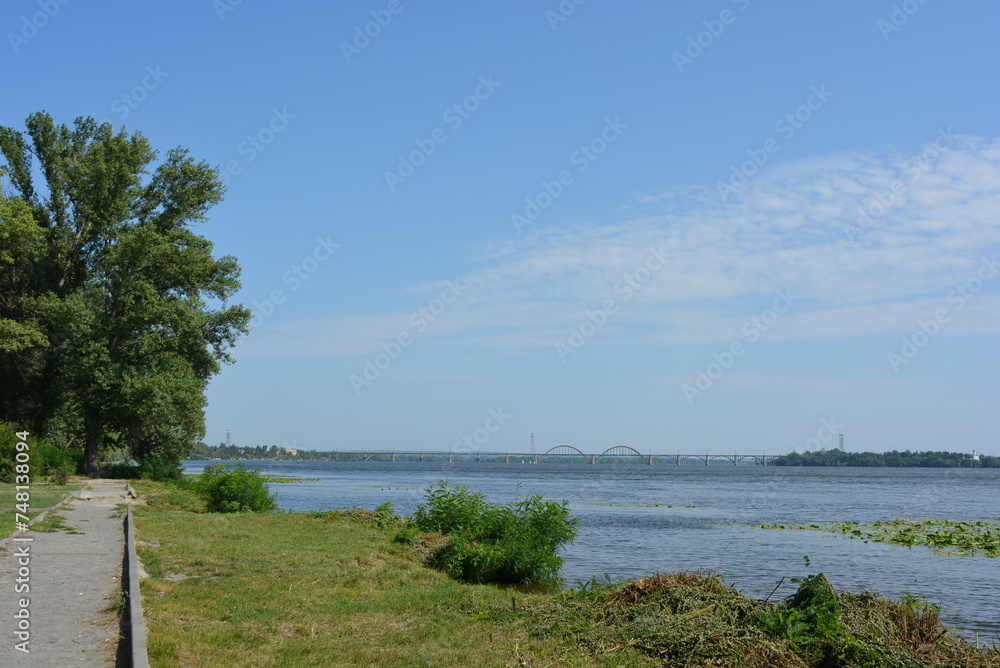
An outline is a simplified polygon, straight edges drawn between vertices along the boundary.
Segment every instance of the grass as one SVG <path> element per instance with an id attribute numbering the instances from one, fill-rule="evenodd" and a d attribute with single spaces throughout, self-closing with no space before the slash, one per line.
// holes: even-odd
<path id="1" fill-rule="evenodd" d="M 495 609 L 510 609 L 512 597 L 521 605 L 531 605 L 534 597 L 492 587 L 463 585 L 422 565 L 404 546 L 391 542 L 391 531 L 366 523 L 366 512 L 345 513 L 212 515 L 155 509 L 155 503 L 136 509 L 138 537 L 157 558 L 164 577 L 144 579 L 142 588 L 151 663 L 155 666 L 193 665 L 296 666 L 517 665 L 516 656 L 529 654 L 559 665 L 614 665 L 589 658 L 580 648 L 549 639 L 532 637 L 526 619 L 511 619 L 502 626 L 474 619 Z"/>
<path id="2" fill-rule="evenodd" d="M 852 538 L 872 542 L 911 546 L 924 546 L 932 549 L 939 554 L 996 557 L 1000 556 L 1000 521 L 955 521 L 944 519 L 925 519 L 897 518 L 890 521 L 878 521 L 868 524 L 853 522 L 830 522 L 819 525 L 755 525 L 750 528 L 800 530 L 817 530 L 840 534 Z"/>
<path id="3" fill-rule="evenodd" d="M 894 603 L 871 593 L 834 592 L 820 575 L 810 580 L 813 593 L 778 603 L 755 601 L 711 575 L 677 573 L 603 585 L 593 582 L 572 591 L 549 593 L 459 583 L 424 565 L 422 548 L 448 539 L 431 534 L 416 535 L 412 547 L 391 541 L 399 526 L 381 514 L 362 510 L 305 513 L 215 514 L 197 512 L 197 499 L 182 500 L 188 492 L 145 481 L 137 485 L 146 503 L 135 508 L 140 553 L 151 576 L 141 584 L 152 666 L 619 666 L 967 666 L 1000 666 L 1000 653 L 981 651 L 945 633 L 934 608 L 914 599 Z"/>
<path id="4" fill-rule="evenodd" d="M 79 482 L 63 485 L 42 485 L 32 484 L 30 488 L 29 511 L 28 515 L 29 519 L 33 519 L 46 509 L 53 508 L 70 496 L 70 492 L 81 489 L 85 483 Z M 19 503 L 15 496 L 17 492 L 14 484 L 0 484 L 0 538 L 8 535 L 16 530 L 17 512 L 15 506 Z"/>
<path id="5" fill-rule="evenodd" d="M 64 517 L 55 513 L 51 513 L 43 519 L 32 526 L 31 530 L 38 532 L 51 533 L 58 531 L 64 531 L 69 534 L 82 534 L 83 532 L 78 531 L 66 525 Z"/>

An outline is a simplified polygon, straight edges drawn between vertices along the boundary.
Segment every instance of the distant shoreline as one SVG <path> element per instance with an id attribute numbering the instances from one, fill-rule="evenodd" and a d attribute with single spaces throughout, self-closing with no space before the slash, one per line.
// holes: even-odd
<path id="1" fill-rule="evenodd" d="M 894 451 L 882 453 L 827 451 L 788 454 L 777 456 L 764 465 L 751 461 L 752 455 L 745 455 L 748 461 L 741 461 L 737 466 L 770 466 L 866 468 L 1000 468 L 1000 457 L 967 453 Z M 387 452 L 373 452 L 366 455 L 346 454 L 333 451 L 306 451 L 299 454 L 280 453 L 272 454 L 274 447 L 204 446 L 195 455 L 187 457 L 188 461 L 322 462 L 419 463 L 440 463 L 449 461 L 449 457 L 441 454 L 416 455 Z M 533 455 L 529 453 L 511 453 L 507 455 L 482 455 L 480 463 L 500 463 L 513 464 L 530 463 Z M 706 463 L 701 459 L 678 463 L 655 463 L 661 466 L 734 466 L 732 459 L 719 459 Z M 556 456 L 548 455 L 538 464 L 582 463 L 578 456 Z M 475 453 L 455 454 L 455 461 L 477 462 Z M 618 461 L 635 464 L 637 457 L 604 457 L 611 462 Z M 673 458 L 674 455 L 652 453 L 653 458 Z M 262 449 L 268 456 L 256 456 Z"/>

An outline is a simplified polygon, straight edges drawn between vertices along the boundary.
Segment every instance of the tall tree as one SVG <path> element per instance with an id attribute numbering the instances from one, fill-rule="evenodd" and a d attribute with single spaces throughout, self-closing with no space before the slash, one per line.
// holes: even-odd
<path id="1" fill-rule="evenodd" d="M 102 445 L 126 445 L 135 457 L 184 457 L 203 435 L 206 382 L 231 360 L 228 350 L 249 325 L 250 310 L 227 302 L 239 288 L 239 265 L 234 257 L 213 258 L 213 244 L 191 230 L 222 197 L 224 189 L 217 170 L 191 159 L 185 149 L 173 149 L 150 171 L 158 156 L 141 133 L 114 132 L 110 124 L 96 124 L 92 118 L 77 118 L 73 127 L 58 125 L 43 111 L 27 118 L 26 133 L 0 126 L 0 146 L 14 194 L 0 201 L 0 416 L 25 424 L 39 433 L 84 441 L 87 474 L 96 477 Z M 35 186 L 36 173 L 45 183 Z"/>

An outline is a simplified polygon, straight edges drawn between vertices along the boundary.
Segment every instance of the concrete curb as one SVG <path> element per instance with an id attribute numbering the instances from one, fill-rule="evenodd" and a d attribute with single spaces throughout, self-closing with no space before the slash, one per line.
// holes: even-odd
<path id="1" fill-rule="evenodd" d="M 127 577 L 122 579 L 127 583 L 127 597 L 130 617 L 129 622 L 129 630 L 133 668 L 149 668 L 146 638 L 146 628 L 144 622 L 140 589 L 139 566 L 136 547 L 133 512 L 131 502 L 127 507 L 126 531 Z"/>

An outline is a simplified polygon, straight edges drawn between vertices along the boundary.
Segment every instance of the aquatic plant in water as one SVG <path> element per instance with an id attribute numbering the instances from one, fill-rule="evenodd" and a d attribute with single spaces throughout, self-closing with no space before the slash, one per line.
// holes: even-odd
<path id="1" fill-rule="evenodd" d="M 955 521 L 944 519 L 922 518 L 896 518 L 889 521 L 877 521 L 869 524 L 854 522 L 830 522 L 822 524 L 798 525 L 750 525 L 753 529 L 817 530 L 830 532 L 865 541 L 910 546 L 925 546 L 933 549 L 936 553 L 963 556 L 977 556 L 1000 557 L 1000 521 Z"/>

